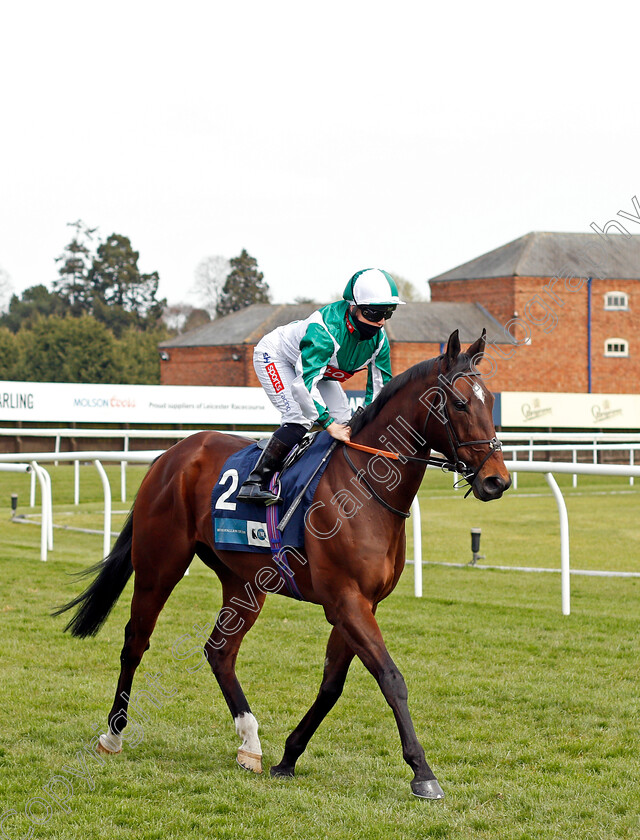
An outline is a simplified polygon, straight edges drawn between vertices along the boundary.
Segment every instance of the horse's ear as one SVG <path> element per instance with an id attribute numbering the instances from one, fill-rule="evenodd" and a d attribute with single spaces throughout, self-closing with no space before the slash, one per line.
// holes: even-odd
<path id="1" fill-rule="evenodd" d="M 456 329 L 449 337 L 445 353 L 445 357 L 447 362 L 447 368 L 450 369 L 455 363 L 459 355 L 461 348 L 458 329 Z"/>
<path id="2" fill-rule="evenodd" d="M 484 327 L 480 338 L 467 349 L 467 355 L 471 358 L 474 365 L 476 365 L 481 361 L 484 354 L 486 343 L 486 330 Z"/>

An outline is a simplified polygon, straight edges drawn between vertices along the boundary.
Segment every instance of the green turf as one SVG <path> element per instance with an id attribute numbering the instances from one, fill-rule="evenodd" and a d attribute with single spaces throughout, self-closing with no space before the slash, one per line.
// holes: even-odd
<path id="1" fill-rule="evenodd" d="M 561 616 L 559 575 L 425 566 L 423 599 L 413 598 L 411 567 L 377 614 L 391 652 L 406 677 L 416 729 L 447 796 L 443 803 L 425 803 L 412 798 L 394 720 L 372 678 L 358 662 L 352 666 L 344 694 L 299 761 L 296 780 L 279 781 L 242 772 L 233 763 L 238 742 L 229 713 L 207 666 L 198 669 L 199 652 L 181 659 L 171 653 L 176 642 L 194 629 L 212 619 L 220 604 L 218 580 L 198 560 L 177 588 L 161 616 L 138 676 L 161 673 L 161 685 L 176 692 L 158 708 L 147 703 L 140 743 L 99 764 L 89 757 L 90 782 L 72 775 L 77 753 L 89 744 L 112 701 L 130 592 L 130 584 L 104 629 L 95 639 L 79 640 L 62 633 L 64 618 L 51 619 L 49 609 L 77 593 L 80 585 L 67 575 L 99 559 L 102 537 L 58 530 L 48 564 L 39 562 L 39 528 L 9 523 L 9 493 L 18 492 L 21 511 L 28 502 L 28 478 L 0 473 L 0 624 L 2 643 L 0 729 L 0 815 L 13 808 L 3 827 L 7 837 L 21 837 L 29 830 L 25 806 L 44 820 L 32 830 L 35 838 L 259 838 L 443 838 L 468 839 L 636 838 L 640 830 L 637 608 L 640 579 L 572 578 L 572 616 Z M 486 563 L 550 566 L 560 565 L 556 504 L 542 478 L 520 475 L 520 489 L 498 503 L 484 505 L 450 489 L 450 479 L 431 471 L 421 493 L 424 558 L 465 563 L 470 557 L 469 527 L 480 526 Z M 260 725 L 266 765 L 280 760 L 285 738 L 312 702 L 320 677 L 328 628 L 320 609 L 273 596 L 242 648 L 237 669 Z M 564 479 L 569 509 L 574 567 L 638 570 L 638 492 L 624 481 L 581 479 L 575 492 Z M 72 469 L 52 468 L 56 520 L 100 527 L 101 488 L 92 468 L 83 471 L 81 512 L 72 513 Z M 59 776 L 73 781 L 73 794 L 66 805 L 47 813 L 39 802 L 45 785 L 63 791 Z M 131 491 L 144 470 L 131 468 Z M 109 470 L 114 488 L 119 488 L 119 470 Z M 117 511 L 130 506 L 114 500 Z"/>
<path id="2" fill-rule="evenodd" d="M 543 475 L 519 474 L 517 491 L 509 491 L 498 503 L 482 504 L 470 498 L 464 500 L 464 490 L 452 491 L 450 477 L 429 471 L 420 493 L 424 560 L 467 563 L 471 558 L 470 528 L 482 528 L 481 551 L 486 557 L 484 564 L 560 568 L 559 514 L 555 499 Z M 580 476 L 575 490 L 571 485 L 571 476 L 559 474 L 556 478 L 566 500 L 569 520 L 571 567 L 575 569 L 640 572 L 640 528 L 637 523 L 640 500 L 640 485 L 629 486 L 629 478 Z M 406 532 L 411 538 L 411 526 Z M 408 555 L 412 557 L 412 546 Z"/>

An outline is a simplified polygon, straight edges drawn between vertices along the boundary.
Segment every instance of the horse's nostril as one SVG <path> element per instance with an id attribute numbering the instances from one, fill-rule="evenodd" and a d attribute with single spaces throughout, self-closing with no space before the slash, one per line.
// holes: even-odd
<path id="1" fill-rule="evenodd" d="M 510 480 L 508 482 L 499 475 L 496 474 L 488 477 L 485 481 L 485 486 L 490 490 L 496 493 L 501 493 L 505 491 L 510 485 Z"/>

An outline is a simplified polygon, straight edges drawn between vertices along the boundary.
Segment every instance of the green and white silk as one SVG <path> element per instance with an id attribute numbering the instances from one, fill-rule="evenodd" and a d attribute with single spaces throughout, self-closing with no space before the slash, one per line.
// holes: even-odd
<path id="1" fill-rule="evenodd" d="M 349 314 L 349 303 L 343 300 L 323 307 L 304 320 L 293 322 L 275 330 L 263 338 L 256 348 L 256 357 L 262 349 L 281 361 L 285 360 L 295 368 L 295 377 L 291 385 L 291 395 L 307 419 L 327 427 L 334 419 L 331 415 L 318 388 L 319 383 L 329 380 L 345 383 L 354 373 L 368 368 L 365 405 L 369 404 L 392 375 L 391 370 L 389 341 L 383 327 L 373 338 L 366 340 L 362 339 Z"/>

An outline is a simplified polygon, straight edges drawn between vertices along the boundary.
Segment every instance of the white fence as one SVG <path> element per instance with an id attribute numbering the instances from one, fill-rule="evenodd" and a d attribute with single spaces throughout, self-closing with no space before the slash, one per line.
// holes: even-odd
<path id="1" fill-rule="evenodd" d="M 570 574 L 601 576 L 640 577 L 640 573 L 625 573 L 598 571 L 570 570 L 569 518 L 565 500 L 553 474 L 571 474 L 575 472 L 585 475 L 640 477 L 640 466 L 589 464 L 535 461 L 504 461 L 510 472 L 516 469 L 525 472 L 544 474 L 555 498 L 559 513 L 560 539 L 561 602 L 563 615 L 570 615 Z M 414 550 L 414 594 L 418 597 L 422 597 L 422 560 L 420 547 L 420 555 Z M 501 568 L 528 571 L 554 571 L 549 569 L 540 569 L 516 567 L 499 567 Z M 414 539 L 415 541 L 416 523 L 414 519 Z"/>
<path id="2" fill-rule="evenodd" d="M 84 456 L 73 460 L 75 464 L 74 487 L 74 504 L 79 504 L 79 462 L 100 458 L 105 461 L 120 461 L 121 473 L 121 501 L 126 502 L 126 464 L 134 460 L 125 457 L 130 451 L 129 447 L 131 439 L 174 439 L 178 441 L 196 433 L 198 430 L 128 430 L 53 428 L 43 428 L 17 429 L 0 429 L 0 437 L 29 437 L 52 438 L 54 443 L 53 453 L 60 457 L 48 458 L 50 453 L 45 453 L 48 461 L 56 464 L 60 461 L 68 460 L 61 451 L 62 439 L 87 438 L 92 439 L 123 440 L 123 448 L 119 451 L 100 451 L 97 455 L 91 451 L 79 450 L 72 454 Z M 234 431 L 226 431 L 223 433 L 257 439 L 270 436 L 271 432 L 257 431 L 238 432 Z M 23 453 L 21 459 L 31 459 L 43 453 Z M 158 450 L 154 456 L 161 454 L 162 450 Z M 144 450 L 132 450 L 135 453 Z"/>
<path id="3" fill-rule="evenodd" d="M 111 489 L 101 461 L 121 462 L 122 476 L 121 486 L 122 500 L 126 501 L 125 472 L 126 463 L 150 463 L 164 450 L 128 451 L 128 438 L 184 438 L 194 431 L 140 430 L 91 430 L 61 429 L 27 430 L 31 436 L 50 436 L 56 438 L 56 449 L 52 452 L 29 453 L 30 464 L 17 462 L 25 461 L 24 453 L 0 453 L 0 469 L 32 470 L 39 480 L 42 493 L 41 560 L 47 560 L 47 550 L 53 548 L 51 483 L 47 472 L 40 464 L 62 461 L 75 462 L 75 502 L 79 500 L 79 462 L 92 461 L 100 474 L 104 495 L 103 552 L 105 556 L 109 553 L 111 540 Z M 513 475 L 516 471 L 544 474 L 557 503 L 560 527 L 560 560 L 562 613 L 570 615 L 570 550 L 568 513 L 563 495 L 553 474 L 617 476 L 640 477 L 640 466 L 578 463 L 575 452 L 587 449 L 593 452 L 594 462 L 601 450 L 622 448 L 633 452 L 640 447 L 637 435 L 610 434 L 582 436 L 588 442 L 572 446 L 547 444 L 552 434 L 529 435 L 525 436 L 513 432 L 511 440 L 529 439 L 526 445 L 511 445 L 506 441 L 505 449 L 533 453 L 538 449 L 536 437 L 546 442 L 538 448 L 547 451 L 570 451 L 574 454 L 571 462 L 526 461 L 512 460 L 505 463 Z M 68 434 L 71 437 L 109 437 L 125 439 L 124 450 L 60 452 L 60 439 Z M 422 598 L 422 568 L 421 519 L 418 501 L 414 499 L 412 505 L 414 552 L 414 595 Z M 632 573 L 587 572 L 576 569 L 575 574 L 640 576 Z M 268 432 L 241 432 L 243 436 L 258 438 L 268 436 Z M 24 430 L 0 430 L 0 434 L 23 434 Z M 554 437 L 575 440 L 581 436 L 560 434 Z M 35 478 L 32 478 L 32 507 L 34 503 Z"/>
<path id="4" fill-rule="evenodd" d="M 578 452 L 591 452 L 593 463 L 598 463 L 598 455 L 605 451 L 629 451 L 629 465 L 633 467 L 636 461 L 635 452 L 640 449 L 640 433 L 577 433 L 555 432 L 543 433 L 501 432 L 499 436 L 505 452 L 511 453 L 515 462 L 520 452 L 527 452 L 529 460 L 534 460 L 534 452 L 571 452 L 571 461 L 578 464 Z M 130 441 L 137 439 L 170 439 L 179 440 L 194 434 L 198 430 L 152 429 L 123 430 L 91 429 L 65 428 L 0 429 L 0 437 L 48 437 L 53 439 L 53 452 L 60 453 L 62 440 L 78 438 L 122 440 L 122 453 L 130 452 Z M 224 433 L 254 438 L 269 437 L 271 432 L 257 431 L 226 431 Z M 126 502 L 126 458 L 121 463 L 121 501 Z M 516 469 L 513 474 L 513 488 L 517 489 L 518 476 Z M 577 486 L 577 472 L 573 472 L 573 486 Z M 629 483 L 633 485 L 635 476 L 629 475 Z"/>
<path id="5" fill-rule="evenodd" d="M 629 466 L 633 467 L 635 463 L 635 452 L 640 450 L 640 443 L 605 443 L 595 442 L 587 444 L 543 444 L 539 446 L 531 445 L 503 445 L 504 452 L 511 452 L 513 459 L 513 463 L 517 465 L 517 457 L 519 452 L 526 452 L 529 456 L 528 460 L 533 461 L 535 452 L 564 452 L 571 453 L 571 463 L 578 464 L 578 452 L 591 452 L 593 464 L 598 464 L 598 455 L 606 451 L 610 452 L 629 451 Z M 572 476 L 572 486 L 577 487 L 577 479 L 578 471 L 573 471 Z M 517 470 L 514 466 L 513 479 L 513 487 L 517 490 Z M 634 475 L 629 473 L 629 484 L 634 485 Z"/>
<path id="6" fill-rule="evenodd" d="M 47 561 L 47 552 L 53 549 L 53 510 L 50 474 L 40 465 L 61 460 L 75 462 L 76 470 L 80 461 L 91 461 L 97 469 L 101 479 L 104 497 L 103 534 L 103 555 L 106 556 L 110 550 L 112 510 L 111 488 L 101 460 L 114 461 L 126 456 L 127 462 L 140 463 L 149 463 L 161 454 L 163 450 L 125 453 L 119 452 L 92 451 L 57 453 L 42 452 L 29 454 L 32 459 L 30 464 L 17 464 L 18 459 L 23 459 L 24 454 L 8 453 L 0 453 L 0 469 L 6 469 L 8 465 L 23 468 L 19 471 L 34 470 L 31 476 L 36 475 L 40 481 L 41 493 L 41 561 Z M 35 506 L 35 484 L 32 476 L 31 491 L 31 507 Z"/>

